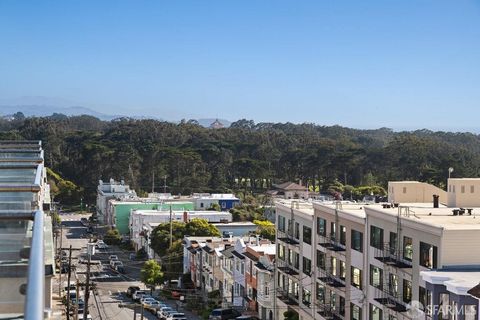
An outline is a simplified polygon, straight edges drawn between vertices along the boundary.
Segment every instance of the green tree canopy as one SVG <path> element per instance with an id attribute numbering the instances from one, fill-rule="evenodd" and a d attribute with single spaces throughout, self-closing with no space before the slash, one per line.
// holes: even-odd
<path id="1" fill-rule="evenodd" d="M 141 281 L 147 286 L 153 289 L 158 285 L 162 283 L 164 274 L 163 273 L 161 269 L 161 266 L 154 260 L 149 260 L 144 263 L 144 265 L 141 270 Z"/>

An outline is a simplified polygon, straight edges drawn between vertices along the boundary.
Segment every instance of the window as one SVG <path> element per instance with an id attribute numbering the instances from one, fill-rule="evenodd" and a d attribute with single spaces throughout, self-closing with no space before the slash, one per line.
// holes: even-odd
<path id="1" fill-rule="evenodd" d="M 358 306 L 352 303 L 351 304 L 351 315 L 350 319 L 353 320 L 362 320 L 362 312 L 361 307 Z"/>
<path id="2" fill-rule="evenodd" d="M 351 269 L 351 284 L 355 287 L 359 289 L 362 289 L 362 270 L 361 270 L 358 268 L 352 266 Z"/>
<path id="3" fill-rule="evenodd" d="M 426 267 L 426 268 L 435 269 L 437 266 L 437 247 L 423 242 L 420 242 L 420 265 Z"/>
<path id="4" fill-rule="evenodd" d="M 303 241 L 304 243 L 311 244 L 311 228 L 307 227 L 308 226 L 303 226 Z"/>
<path id="5" fill-rule="evenodd" d="M 330 267 L 331 273 L 333 276 L 337 276 L 337 265 L 336 261 L 337 261 L 335 257 L 331 257 L 330 263 Z"/>
<path id="6" fill-rule="evenodd" d="M 439 304 L 438 319 L 448 319 L 449 315 L 450 308 L 449 295 L 448 293 L 440 293 L 439 296 Z"/>
<path id="7" fill-rule="evenodd" d="M 318 217 L 317 218 L 317 234 L 324 237 L 326 236 L 326 220 L 322 218 Z"/>
<path id="8" fill-rule="evenodd" d="M 307 306 L 310 306 L 311 302 L 311 292 L 308 290 L 304 288 L 302 290 L 302 303 Z"/>
<path id="9" fill-rule="evenodd" d="M 403 258 L 409 261 L 412 261 L 413 253 L 413 243 L 412 238 L 405 236 L 403 238 Z"/>
<path id="10" fill-rule="evenodd" d="M 393 232 L 390 232 L 389 237 L 389 250 L 391 254 L 395 254 L 397 250 L 397 242 L 398 240 L 397 233 Z"/>
<path id="11" fill-rule="evenodd" d="M 410 303 L 412 299 L 412 285 L 411 281 L 404 279 L 403 280 L 403 301 L 406 303 Z"/>
<path id="12" fill-rule="evenodd" d="M 200 203 L 200 207 L 203 208 L 204 207 L 204 203 L 202 203 L 204 202 Z"/>
<path id="13" fill-rule="evenodd" d="M 419 286 L 419 301 L 424 307 L 424 311 L 428 312 L 431 311 L 432 300 L 432 296 L 430 291 L 423 287 Z"/>
<path id="14" fill-rule="evenodd" d="M 277 244 L 278 254 L 279 259 L 284 260 L 285 260 L 285 247 L 283 245 Z"/>
<path id="15" fill-rule="evenodd" d="M 317 250 L 317 267 L 324 270 L 325 268 L 325 253 L 321 252 L 322 251 Z"/>
<path id="16" fill-rule="evenodd" d="M 473 320 L 477 319 L 477 306 L 475 305 L 464 305 L 465 315 L 465 320 Z"/>
<path id="17" fill-rule="evenodd" d="M 300 239 L 299 223 L 297 222 L 295 222 L 295 231 L 294 235 L 296 239 Z"/>
<path id="18" fill-rule="evenodd" d="M 389 275 L 388 282 L 388 291 L 392 296 L 397 297 L 398 295 L 398 276 L 390 273 Z"/>
<path id="19" fill-rule="evenodd" d="M 245 269 L 244 262 L 241 262 L 241 274 L 243 275 L 245 273 Z"/>
<path id="20" fill-rule="evenodd" d="M 300 255 L 298 253 L 294 252 L 293 254 L 294 260 L 294 267 L 297 269 L 299 269 L 299 259 Z"/>
<path id="21" fill-rule="evenodd" d="M 339 240 L 342 245 L 345 245 L 346 243 L 346 227 L 344 226 L 340 226 L 340 240 Z"/>
<path id="22" fill-rule="evenodd" d="M 339 260 L 339 277 L 343 280 L 345 280 L 346 276 L 346 265 L 345 261 Z"/>
<path id="23" fill-rule="evenodd" d="M 379 249 L 383 249 L 383 229 L 377 227 L 372 225 L 370 229 L 371 234 L 370 237 L 370 245 L 375 248 Z"/>
<path id="24" fill-rule="evenodd" d="M 285 217 L 279 215 L 278 218 L 278 229 L 283 232 L 285 232 Z"/>
<path id="25" fill-rule="evenodd" d="M 316 296 L 317 300 L 320 304 L 324 304 L 325 302 L 325 286 L 317 282 L 316 285 Z"/>
<path id="26" fill-rule="evenodd" d="M 455 193 L 455 185 L 453 185 L 452 188 L 453 193 Z"/>
<path id="27" fill-rule="evenodd" d="M 337 310 L 336 305 L 337 307 L 336 300 L 336 293 L 334 291 L 330 291 L 330 305 L 331 307 L 334 311 Z"/>
<path id="28" fill-rule="evenodd" d="M 352 229 L 351 232 L 351 245 L 352 249 L 357 250 L 355 251 L 363 252 L 363 233 Z"/>
<path id="29" fill-rule="evenodd" d="M 383 283 L 383 271 L 381 268 L 371 265 L 370 266 L 370 285 L 379 289 L 382 289 Z"/>
<path id="30" fill-rule="evenodd" d="M 287 223 L 288 224 L 287 227 L 287 231 L 288 235 L 293 236 L 294 234 L 293 226 L 293 222 L 290 218 Z"/>
<path id="31" fill-rule="evenodd" d="M 470 193 L 474 193 L 474 185 L 471 185 L 470 188 Z"/>
<path id="32" fill-rule="evenodd" d="M 334 239 L 336 239 L 336 226 L 335 222 L 331 222 L 330 237 Z"/>
<path id="33" fill-rule="evenodd" d="M 311 275 L 311 260 L 305 257 L 303 257 L 303 273 L 307 275 Z"/>
<path id="34" fill-rule="evenodd" d="M 293 252 L 294 254 L 293 250 L 289 249 L 287 249 L 287 257 L 288 257 L 287 261 L 289 265 L 293 265 Z"/>
<path id="35" fill-rule="evenodd" d="M 345 315 L 345 298 L 341 296 L 339 296 L 339 311 L 340 315 L 344 317 Z"/>
<path id="36" fill-rule="evenodd" d="M 403 193 L 406 194 L 407 192 L 407 188 L 405 187 L 403 187 Z"/>
<path id="37" fill-rule="evenodd" d="M 461 193 L 465 193 L 465 187 L 463 184 L 461 187 Z"/>
<path id="38" fill-rule="evenodd" d="M 372 320 L 382 320 L 383 318 L 383 310 L 378 307 L 372 304 L 370 304 L 369 307 L 369 319 Z"/>

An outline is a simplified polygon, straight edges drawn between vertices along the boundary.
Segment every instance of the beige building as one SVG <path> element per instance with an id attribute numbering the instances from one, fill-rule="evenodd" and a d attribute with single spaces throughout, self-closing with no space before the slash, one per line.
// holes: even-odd
<path id="1" fill-rule="evenodd" d="M 455 196 L 457 206 L 449 207 L 443 205 L 440 191 L 425 184 L 407 182 L 389 183 L 389 191 L 401 193 L 392 204 L 351 204 L 340 202 L 330 204 L 297 200 L 280 200 L 276 202 L 277 219 L 276 294 L 275 319 L 283 319 L 283 313 L 288 310 L 298 313 L 300 319 L 367 319 L 371 320 L 390 319 L 412 319 L 410 303 L 417 301 L 433 310 L 441 304 L 447 303 L 470 311 L 468 315 L 451 319 L 478 319 L 478 308 L 466 295 L 468 284 L 461 281 L 461 274 L 446 275 L 455 271 L 467 270 L 469 279 L 473 279 L 471 272 L 480 272 L 480 217 L 480 200 L 473 201 L 477 179 L 450 179 L 449 196 Z M 439 208 L 434 207 L 433 194 L 440 194 Z M 442 319 L 438 312 L 432 311 L 429 319 Z M 471 200 L 466 201 L 467 192 Z M 408 188 L 404 195 L 403 187 Z"/>
<path id="2" fill-rule="evenodd" d="M 471 207 L 480 206 L 480 178 L 449 178 L 448 181 L 448 207 Z"/>
<path id="3" fill-rule="evenodd" d="M 433 202 L 433 195 L 439 195 L 439 204 L 447 204 L 447 192 L 433 185 L 427 183 L 415 181 L 392 181 L 388 183 L 388 202 L 393 203 L 422 203 Z"/>

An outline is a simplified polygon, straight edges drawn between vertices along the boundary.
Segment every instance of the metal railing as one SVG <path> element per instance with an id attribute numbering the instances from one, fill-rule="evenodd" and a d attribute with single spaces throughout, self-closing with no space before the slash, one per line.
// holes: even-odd
<path id="1" fill-rule="evenodd" d="M 29 255 L 27 277 L 27 285 L 24 309 L 24 320 L 39 320 L 44 319 L 45 305 L 45 274 L 44 231 L 44 213 L 40 210 L 32 212 L 30 211 L 7 211 L 0 211 L 0 220 L 14 220 L 18 221 L 23 220 L 33 220 L 32 240 L 29 250 Z"/>
<path id="2" fill-rule="evenodd" d="M 35 211 L 33 218 L 34 218 L 32 239 L 29 258 L 27 290 L 25 306 L 25 320 L 37 320 L 44 319 L 45 300 L 44 296 L 45 292 L 45 271 L 44 248 L 44 213 L 41 211 Z"/>

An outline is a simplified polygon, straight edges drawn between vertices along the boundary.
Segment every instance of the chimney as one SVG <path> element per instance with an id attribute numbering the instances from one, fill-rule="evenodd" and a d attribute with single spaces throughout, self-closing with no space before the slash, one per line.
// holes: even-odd
<path id="1" fill-rule="evenodd" d="M 188 215 L 187 211 L 184 211 L 183 214 L 183 222 L 186 223 L 188 222 Z"/>
<path id="2" fill-rule="evenodd" d="M 435 208 L 439 208 L 439 195 L 435 195 L 434 193 L 433 198 L 433 207 Z"/>

